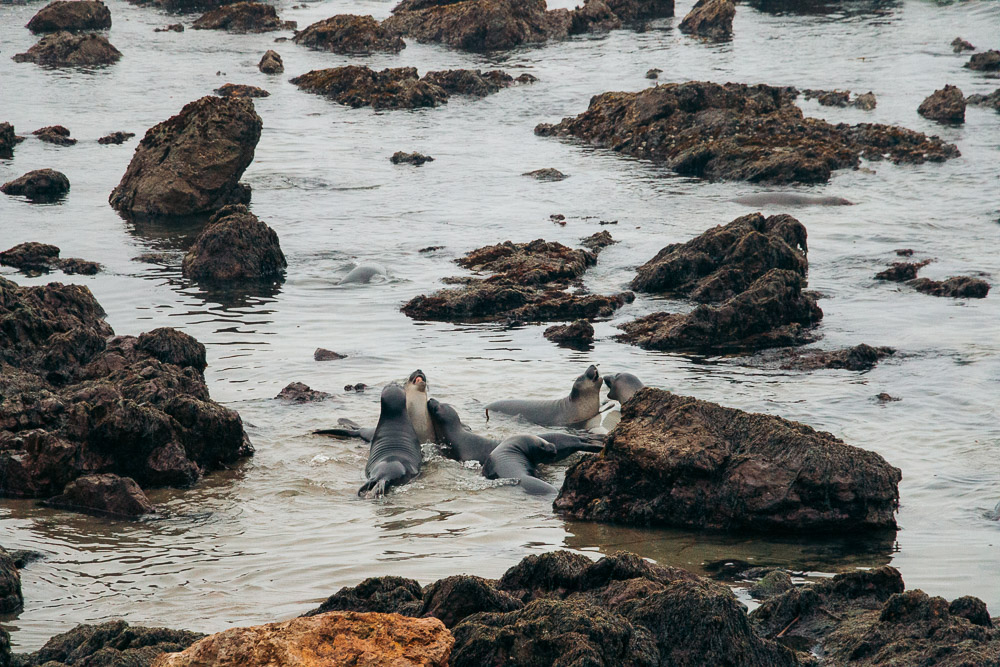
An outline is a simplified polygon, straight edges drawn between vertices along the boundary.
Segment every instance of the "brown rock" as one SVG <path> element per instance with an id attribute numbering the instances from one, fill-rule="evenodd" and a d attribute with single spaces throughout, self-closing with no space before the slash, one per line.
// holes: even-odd
<path id="1" fill-rule="evenodd" d="M 607 230 L 603 230 L 592 235 L 582 239 L 579 244 L 597 254 L 606 247 L 618 243 Z"/>
<path id="2" fill-rule="evenodd" d="M 918 111 L 920 115 L 943 124 L 957 124 L 964 123 L 966 106 L 965 98 L 960 89 L 954 86 L 946 85 L 943 89 L 937 90 L 920 104 Z"/>
<path id="3" fill-rule="evenodd" d="M 112 24 L 110 9 L 100 0 L 75 0 L 69 1 L 58 0 L 51 2 L 36 13 L 26 26 L 34 34 L 64 31 L 76 32 L 83 31 L 109 29 Z"/>
<path id="4" fill-rule="evenodd" d="M 231 4 L 225 4 L 206 13 L 193 23 L 192 28 L 197 29 L 207 29 L 224 30 L 235 33 L 259 33 L 291 28 L 295 26 L 295 22 L 281 22 L 273 5 L 256 2 L 236 2 Z"/>
<path id="5" fill-rule="evenodd" d="M 292 382 L 282 389 L 275 398 L 298 403 L 313 402 L 323 401 L 331 395 L 329 393 L 312 389 L 303 383 L 299 382 Z"/>
<path id="6" fill-rule="evenodd" d="M 260 136 L 262 123 L 250 100 L 207 96 L 186 105 L 179 114 L 149 129 L 141 141 L 121 181 L 108 198 L 112 207 L 125 215 L 142 216 L 176 216 L 211 213 L 228 204 L 249 202 L 250 188 L 237 182 L 253 158 L 255 148 Z"/>
<path id="7" fill-rule="evenodd" d="M 894 512 L 897 506 L 900 472 L 874 453 L 848 446 L 832 435 L 770 415 L 752 414 L 656 389 L 643 388 L 622 406 L 622 420 L 607 438 L 602 455 L 586 458 L 570 468 L 554 508 L 574 518 L 616 523 L 738 530 L 844 533 L 896 527 Z"/>
<path id="8" fill-rule="evenodd" d="M 544 337 L 562 346 L 574 348 L 580 348 L 589 349 L 593 342 L 594 338 L 594 330 L 592 325 L 585 320 L 577 320 L 570 324 L 561 326 L 554 326 L 547 328 L 544 332 Z"/>
<path id="9" fill-rule="evenodd" d="M 994 109 L 996 111 L 1000 112 L 1000 87 L 988 95 L 976 94 L 971 95 L 966 98 L 966 102 L 968 105 L 983 106 Z"/>
<path id="10" fill-rule="evenodd" d="M 0 613 L 7 614 L 18 611 L 23 606 L 23 598 L 20 575 L 14 559 L 9 552 L 0 545 Z M 4 657 L 0 650 L 0 660 Z"/>
<path id="11" fill-rule="evenodd" d="M 819 104 L 825 106 L 838 107 L 842 108 L 848 106 L 850 97 L 850 91 L 829 90 L 815 89 L 806 89 L 802 91 L 804 99 L 809 100 L 816 99 Z"/>
<path id="12" fill-rule="evenodd" d="M 134 137 L 135 133 L 119 131 L 116 131 L 98 139 L 98 143 L 104 145 L 114 144 L 115 145 L 119 145 Z"/>
<path id="13" fill-rule="evenodd" d="M 272 50 L 267 50 L 258 65 L 258 69 L 263 73 L 268 74 L 276 74 L 284 72 L 284 66 L 280 55 L 276 52 Z"/>
<path id="14" fill-rule="evenodd" d="M 109 65 L 117 62 L 123 55 L 106 38 L 95 33 L 88 33 L 76 35 L 66 31 L 60 31 L 44 37 L 26 52 L 12 56 L 15 62 L 33 62 L 40 65 L 59 66 L 92 66 Z"/>
<path id="15" fill-rule="evenodd" d="M 457 69 L 459 70 L 431 71 L 426 73 L 422 80 L 441 88 L 450 95 L 456 94 L 480 97 L 485 97 L 511 85 L 514 81 L 513 77 L 501 70 L 493 70 L 485 72 L 478 70 Z"/>
<path id="16" fill-rule="evenodd" d="M 839 350 L 828 351 L 814 350 L 790 351 L 787 358 L 781 365 L 782 369 L 813 370 L 822 368 L 833 369 L 842 369 L 854 371 L 866 371 L 874 367 L 882 359 L 896 353 L 892 347 L 873 347 L 863 343 L 856 346 Z"/>
<path id="17" fill-rule="evenodd" d="M 324 361 L 339 360 L 347 357 L 347 355 L 340 354 L 324 348 L 317 348 L 314 353 L 314 361 Z"/>
<path id="18" fill-rule="evenodd" d="M 978 71 L 995 71 L 1000 70 L 1000 51 L 996 50 L 990 50 L 985 52 L 972 55 L 969 60 L 963 67 Z"/>
<path id="19" fill-rule="evenodd" d="M 30 654 L 18 656 L 25 667 L 32 667 L 43 664 L 49 667 L 79 666 L 98 667 L 148 667 L 159 654 L 183 650 L 204 635 L 187 631 L 153 627 L 129 626 L 125 621 L 117 620 L 95 625 L 79 625 L 48 640 L 40 650 Z"/>
<path id="20" fill-rule="evenodd" d="M 214 91 L 218 95 L 222 97 L 256 98 L 263 97 L 267 97 L 271 94 L 263 89 L 252 85 L 227 83 Z"/>
<path id="21" fill-rule="evenodd" d="M 0 191 L 8 195 L 23 196 L 32 201 L 45 202 L 58 200 L 70 190 L 70 184 L 68 178 L 60 172 L 50 169 L 42 169 L 29 172 L 14 180 L 0 186 Z"/>
<path id="22" fill-rule="evenodd" d="M 877 100 L 875 95 L 870 90 L 869 92 L 856 96 L 850 103 L 851 106 L 867 111 L 875 109 L 877 105 Z"/>
<path id="23" fill-rule="evenodd" d="M 423 593 L 420 584 L 414 580 L 395 576 L 383 576 L 365 579 L 355 587 L 344 587 L 324 601 L 319 607 L 308 612 L 303 616 L 314 616 L 334 611 L 374 612 L 382 614 L 397 614 L 416 617 L 421 615 L 423 607 Z"/>
<path id="24" fill-rule="evenodd" d="M 436 667 L 446 667 L 455 640 L 441 622 L 435 618 L 415 619 L 392 614 L 345 612 L 330 612 L 324 614 L 260 626 L 232 629 L 207 637 L 180 653 L 162 655 L 153 663 L 153 667 L 191 667 L 203 665 L 245 667 L 283 665 L 301 665 L 305 667 L 339 667 L 343 665 L 374 666 L 379 665 Z"/>
<path id="25" fill-rule="evenodd" d="M 898 282 L 903 282 L 916 278 L 918 270 L 930 263 L 930 260 L 924 260 L 919 262 L 893 262 L 890 267 L 876 274 L 875 278 L 878 280 Z"/>
<path id="26" fill-rule="evenodd" d="M 558 170 L 553 168 L 545 168 L 527 172 L 521 174 L 524 176 L 528 176 L 537 180 L 544 181 L 561 181 L 568 177 Z"/>
<path id="27" fill-rule="evenodd" d="M 365 66 L 352 65 L 343 67 L 312 71 L 292 79 L 292 83 L 308 91 L 324 95 L 339 103 L 356 108 L 370 105 L 376 109 L 389 109 L 431 107 L 447 102 L 448 94 L 440 87 L 418 79 L 416 68 L 392 68 L 376 72 Z"/>
<path id="28" fill-rule="evenodd" d="M 131 518 L 154 512 L 154 508 L 138 485 L 131 478 L 118 476 L 113 474 L 100 474 L 80 477 L 67 484 L 62 493 L 41 503 L 47 507 L 94 514 Z"/>
<path id="29" fill-rule="evenodd" d="M 975 47 L 970 43 L 960 37 L 956 37 L 950 44 L 952 47 L 954 53 L 960 53 L 964 51 L 974 51 L 976 47 Z"/>
<path id="30" fill-rule="evenodd" d="M 419 166 L 427 162 L 434 161 L 433 157 L 416 152 L 410 153 L 406 153 L 402 151 L 397 151 L 390 157 L 390 161 L 394 164 L 411 164 L 415 166 Z"/>
<path id="31" fill-rule="evenodd" d="M 70 137 L 70 131 L 63 126 L 58 125 L 56 126 L 50 126 L 41 128 L 31 133 L 41 141 L 61 146 L 68 146 L 76 144 L 77 140 Z"/>
<path id="32" fill-rule="evenodd" d="M 18 143 L 18 139 L 13 127 L 10 123 L 4 122 L 0 124 L 0 159 L 9 159 L 13 157 L 13 148 Z"/>
<path id="33" fill-rule="evenodd" d="M 13 266 L 29 276 L 37 276 L 55 269 L 60 269 L 69 274 L 94 275 L 101 269 L 100 264 L 76 258 L 59 259 L 60 249 L 56 246 L 34 242 L 26 242 L 0 253 L 0 265 Z"/>
<path id="34" fill-rule="evenodd" d="M 184 258 L 181 271 L 185 277 L 201 280 L 224 281 L 279 278 L 288 264 L 279 246 L 277 234 L 267 225 L 261 221 L 243 205 L 229 205 L 215 213 Z"/>
<path id="35" fill-rule="evenodd" d="M 926 278 L 919 278 L 908 283 L 918 291 L 929 295 L 957 298 L 986 298 L 991 286 L 984 280 L 967 276 L 950 277 L 944 281 L 937 281 Z"/>
<path id="36" fill-rule="evenodd" d="M 685 17 L 679 27 L 682 32 L 705 38 L 714 41 L 724 41 L 732 38 L 732 23 L 735 12 L 735 5 L 733 0 L 698 0 L 692 9 Z"/>
<path id="37" fill-rule="evenodd" d="M 363 16 L 340 14 L 310 25 L 295 35 L 293 42 L 313 48 L 340 54 L 369 54 L 379 52 L 395 53 L 405 48 L 405 42 L 396 34 L 385 28 L 371 16 Z"/>

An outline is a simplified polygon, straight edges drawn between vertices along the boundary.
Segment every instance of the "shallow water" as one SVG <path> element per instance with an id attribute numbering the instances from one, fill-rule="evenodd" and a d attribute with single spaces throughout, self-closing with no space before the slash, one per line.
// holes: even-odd
<path id="1" fill-rule="evenodd" d="M 1000 297 L 966 301 L 931 297 L 871 279 L 904 246 L 936 260 L 920 273 L 934 279 L 965 273 L 1000 279 L 1000 115 L 970 106 L 964 127 L 941 127 L 916 115 L 921 99 L 949 82 L 967 94 L 991 92 L 1000 82 L 965 69 L 948 44 L 958 34 L 982 49 L 999 47 L 1000 2 L 972 1 L 943 6 L 924 1 L 845 3 L 845 10 L 818 16 L 772 15 L 739 5 L 732 44 L 706 45 L 680 34 L 675 27 L 693 2 L 678 2 L 677 18 L 658 22 L 647 32 L 618 31 L 485 58 L 412 42 L 401 54 L 352 59 L 272 41 L 291 34 L 234 35 L 212 31 L 152 32 L 177 17 L 109 0 L 114 22 L 109 39 L 125 54 L 120 64 L 95 71 L 51 70 L 9 60 L 35 42 L 23 25 L 42 4 L 0 5 L 0 115 L 23 135 L 48 124 L 66 124 L 80 143 L 63 149 L 28 138 L 0 168 L 2 181 L 47 166 L 67 173 L 73 189 L 59 205 L 35 205 L 0 196 L 0 250 L 27 240 L 55 243 L 64 254 L 102 262 L 107 270 L 98 276 L 25 278 L 4 267 L 0 273 L 24 285 L 56 280 L 87 284 L 101 302 L 116 333 L 135 334 L 160 326 L 177 326 L 207 344 L 211 395 L 242 413 L 258 454 L 235 470 L 211 475 L 191 490 L 150 492 L 164 510 L 157 518 L 128 524 L 38 508 L 30 501 L 0 501 L 0 544 L 43 551 L 47 558 L 23 570 L 25 609 L 4 621 L 21 651 L 77 624 L 114 618 L 208 631 L 296 616 L 344 585 L 389 572 L 426 582 L 460 571 L 495 577 L 527 554 L 565 547 L 596 557 L 623 548 L 693 571 L 718 558 L 740 558 L 822 574 L 892 562 L 909 585 L 951 598 L 972 592 L 1000 614 L 1000 578 L 995 577 L 1000 524 L 984 517 L 999 498 Z M 616 323 L 675 304 L 643 296 L 597 328 L 598 341 L 589 353 L 558 349 L 541 336 L 543 328 L 413 322 L 398 311 L 402 302 L 438 288 L 442 277 L 463 273 L 451 260 L 481 244 L 542 237 L 570 244 L 603 228 L 621 242 L 604 251 L 585 281 L 594 292 L 618 291 L 656 250 L 750 211 L 731 200 L 769 188 L 739 183 L 710 183 L 681 178 L 645 162 L 532 134 L 533 126 L 584 111 L 591 96 L 607 90 L 639 90 L 649 67 L 664 69 L 660 81 L 699 79 L 875 91 L 877 110 L 833 109 L 799 101 L 806 113 L 836 122 L 888 122 L 939 135 L 959 145 L 962 157 L 946 163 L 837 172 L 829 184 L 796 191 L 849 198 L 856 206 L 789 209 L 809 230 L 810 287 L 824 294 L 821 348 L 891 344 L 900 352 L 868 373 L 767 371 L 736 361 L 647 352 L 612 341 Z M 514 421 L 483 420 L 481 406 L 497 397 L 559 397 L 592 361 L 604 372 L 630 371 L 650 384 L 731 406 L 797 419 L 880 454 L 903 471 L 898 535 L 882 540 L 775 540 L 566 522 L 543 501 L 428 452 L 420 478 L 379 503 L 359 499 L 367 446 L 309 435 L 343 416 L 374 423 L 380 387 L 422 367 L 435 397 L 454 404 L 475 429 L 500 435 L 524 429 Z M 107 205 L 107 196 L 126 168 L 136 143 L 100 147 L 95 139 L 113 130 L 143 131 L 225 82 L 262 85 L 272 96 L 254 102 L 265 128 L 245 181 L 253 186 L 253 211 L 277 231 L 290 266 L 282 286 L 253 295 L 210 293 L 180 277 L 180 259 L 197 228 L 125 222 Z M 353 62 L 432 69 L 499 66 L 540 78 L 481 100 L 454 98 L 442 108 L 408 111 L 352 110 L 298 90 L 287 80 L 310 69 Z M 343 11 L 387 16 L 392 2 L 321 2 L 297 10 L 279 2 L 279 14 L 301 26 Z M 373 261 L 388 266 L 392 279 L 375 285 L 336 285 L 352 264 Z M 272 399 L 291 380 L 336 394 L 323 404 L 290 405 Z M 281 52 L 287 73 L 266 77 L 255 65 L 268 47 Z M 389 164 L 395 150 L 427 152 L 437 160 L 418 168 Z M 556 167 L 572 177 L 557 183 L 536 182 L 519 174 L 542 167 Z M 340 362 L 313 362 L 317 346 L 350 355 Z M 344 394 L 342 386 L 361 381 L 373 387 L 364 394 Z M 903 401 L 880 405 L 873 396 L 884 390 Z M 558 486 L 565 467 L 553 467 L 544 476 Z M 565 228 L 548 221 L 553 212 L 567 216 Z"/>

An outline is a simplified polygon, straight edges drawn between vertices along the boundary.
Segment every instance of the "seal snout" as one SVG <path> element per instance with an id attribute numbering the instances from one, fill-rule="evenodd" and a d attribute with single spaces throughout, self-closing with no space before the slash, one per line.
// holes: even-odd
<path id="1" fill-rule="evenodd" d="M 588 367 L 588 368 L 585 374 L 586 378 L 596 383 L 600 383 L 602 379 L 595 364 Z"/>

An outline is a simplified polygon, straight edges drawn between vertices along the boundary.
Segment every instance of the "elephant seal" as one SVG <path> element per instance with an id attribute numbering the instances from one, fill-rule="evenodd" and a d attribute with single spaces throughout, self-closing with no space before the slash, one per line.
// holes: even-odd
<path id="1" fill-rule="evenodd" d="M 364 263 L 354 267 L 347 275 L 340 280 L 338 284 L 366 284 L 371 282 L 373 278 L 379 277 L 384 278 L 388 278 L 388 273 L 384 266 L 373 263 Z"/>
<path id="2" fill-rule="evenodd" d="M 440 442 L 451 448 L 450 455 L 460 461 L 477 461 L 484 465 L 492 453 L 499 445 L 501 441 L 476 434 L 464 424 L 453 406 L 430 398 L 427 405 L 436 430 L 441 434 Z M 543 433 L 539 437 L 553 445 L 556 449 L 541 462 L 552 463 L 562 460 L 579 451 L 597 452 L 603 448 L 602 439 L 590 439 L 563 433 Z"/>
<path id="3" fill-rule="evenodd" d="M 370 443 L 374 434 L 374 428 L 368 427 L 362 427 L 352 420 L 345 418 L 339 418 L 338 421 L 339 428 L 313 430 L 313 434 L 322 435 L 326 435 L 341 438 L 358 438 Z"/>
<path id="4" fill-rule="evenodd" d="M 609 390 L 608 398 L 623 404 L 635 393 L 639 390 L 645 387 L 644 383 L 634 375 L 623 372 L 604 376 L 604 381 Z"/>
<path id="5" fill-rule="evenodd" d="M 358 496 L 369 497 L 382 497 L 389 486 L 404 484 L 412 479 L 419 473 L 421 465 L 421 452 L 418 437 L 411 424 L 406 412 L 406 395 L 404 389 L 394 384 L 384 388 L 381 395 L 381 412 L 371 443 L 369 456 L 365 469 L 367 481 L 358 491 Z"/>
<path id="6" fill-rule="evenodd" d="M 855 205 L 850 201 L 841 197 L 823 196 L 812 196 L 788 193 L 761 193 L 738 197 L 733 200 L 737 203 L 754 207 L 778 206 L 785 207 L 824 206 L 838 206 Z"/>
<path id="7" fill-rule="evenodd" d="M 418 369 L 409 376 L 405 385 L 406 405 L 406 412 L 421 443 L 433 443 L 437 440 L 433 424 L 427 406 L 428 400 L 427 391 L 428 387 L 426 376 L 423 371 Z"/>
<path id="8" fill-rule="evenodd" d="M 586 426 L 587 422 L 599 414 L 600 408 L 600 392 L 602 385 L 602 379 L 596 367 L 592 365 L 576 379 L 569 395 L 561 399 L 545 400 L 529 400 L 515 399 L 495 401 L 486 406 L 487 420 L 491 411 L 521 416 L 537 424 L 548 426 L 567 426 L 581 428 Z"/>
<path id="9" fill-rule="evenodd" d="M 559 493 L 555 487 L 536 477 L 536 465 L 549 459 L 557 454 L 557 446 L 537 436 L 527 435 L 517 435 L 503 440 L 491 453 L 483 466 L 482 475 L 488 479 L 518 479 L 523 489 L 531 495 L 553 494 Z"/>

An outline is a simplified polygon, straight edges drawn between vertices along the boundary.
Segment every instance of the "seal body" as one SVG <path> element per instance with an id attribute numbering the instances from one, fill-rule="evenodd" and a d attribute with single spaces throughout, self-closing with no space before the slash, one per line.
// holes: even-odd
<path id="1" fill-rule="evenodd" d="M 548 426 L 566 426 L 580 428 L 585 427 L 588 421 L 597 416 L 600 410 L 600 392 L 602 385 L 602 379 L 596 367 L 592 365 L 576 379 L 569 395 L 561 399 L 545 400 L 528 400 L 516 399 L 495 401 L 486 406 L 487 419 L 491 411 L 523 417 L 537 424 Z"/>
<path id="2" fill-rule="evenodd" d="M 453 457 L 460 461 L 476 461 L 484 463 L 500 441 L 475 434 L 469 427 L 464 424 L 454 407 L 448 404 L 441 403 L 435 399 L 430 399 L 427 403 L 428 410 L 436 431 L 440 433 L 440 442 L 449 446 Z"/>
<path id="3" fill-rule="evenodd" d="M 489 479 L 518 479 L 522 488 L 531 495 L 554 494 L 559 493 L 555 487 L 536 476 L 536 465 L 548 457 L 555 456 L 557 452 L 556 446 L 536 436 L 528 435 L 517 435 L 503 440 L 491 453 L 483 466 L 482 475 Z"/>
<path id="4" fill-rule="evenodd" d="M 383 266 L 373 263 L 363 263 L 354 268 L 343 278 L 339 282 L 339 284 L 366 284 L 371 282 L 376 278 L 388 278 L 387 270 Z"/>
<path id="5" fill-rule="evenodd" d="M 430 443 L 437 442 L 433 424 L 427 407 L 428 399 L 427 391 L 428 387 L 426 377 L 422 370 L 419 369 L 410 374 L 405 386 L 406 404 L 406 411 L 421 443 Z"/>
<path id="6" fill-rule="evenodd" d="M 371 441 L 369 457 L 365 469 L 367 481 L 358 491 L 358 496 L 371 497 L 382 497 L 389 486 L 404 484 L 414 478 L 419 473 L 421 465 L 420 443 L 407 415 L 406 408 L 406 395 L 403 389 L 397 385 L 389 385 L 383 389 L 381 396 L 381 409 L 380 416 Z"/>

